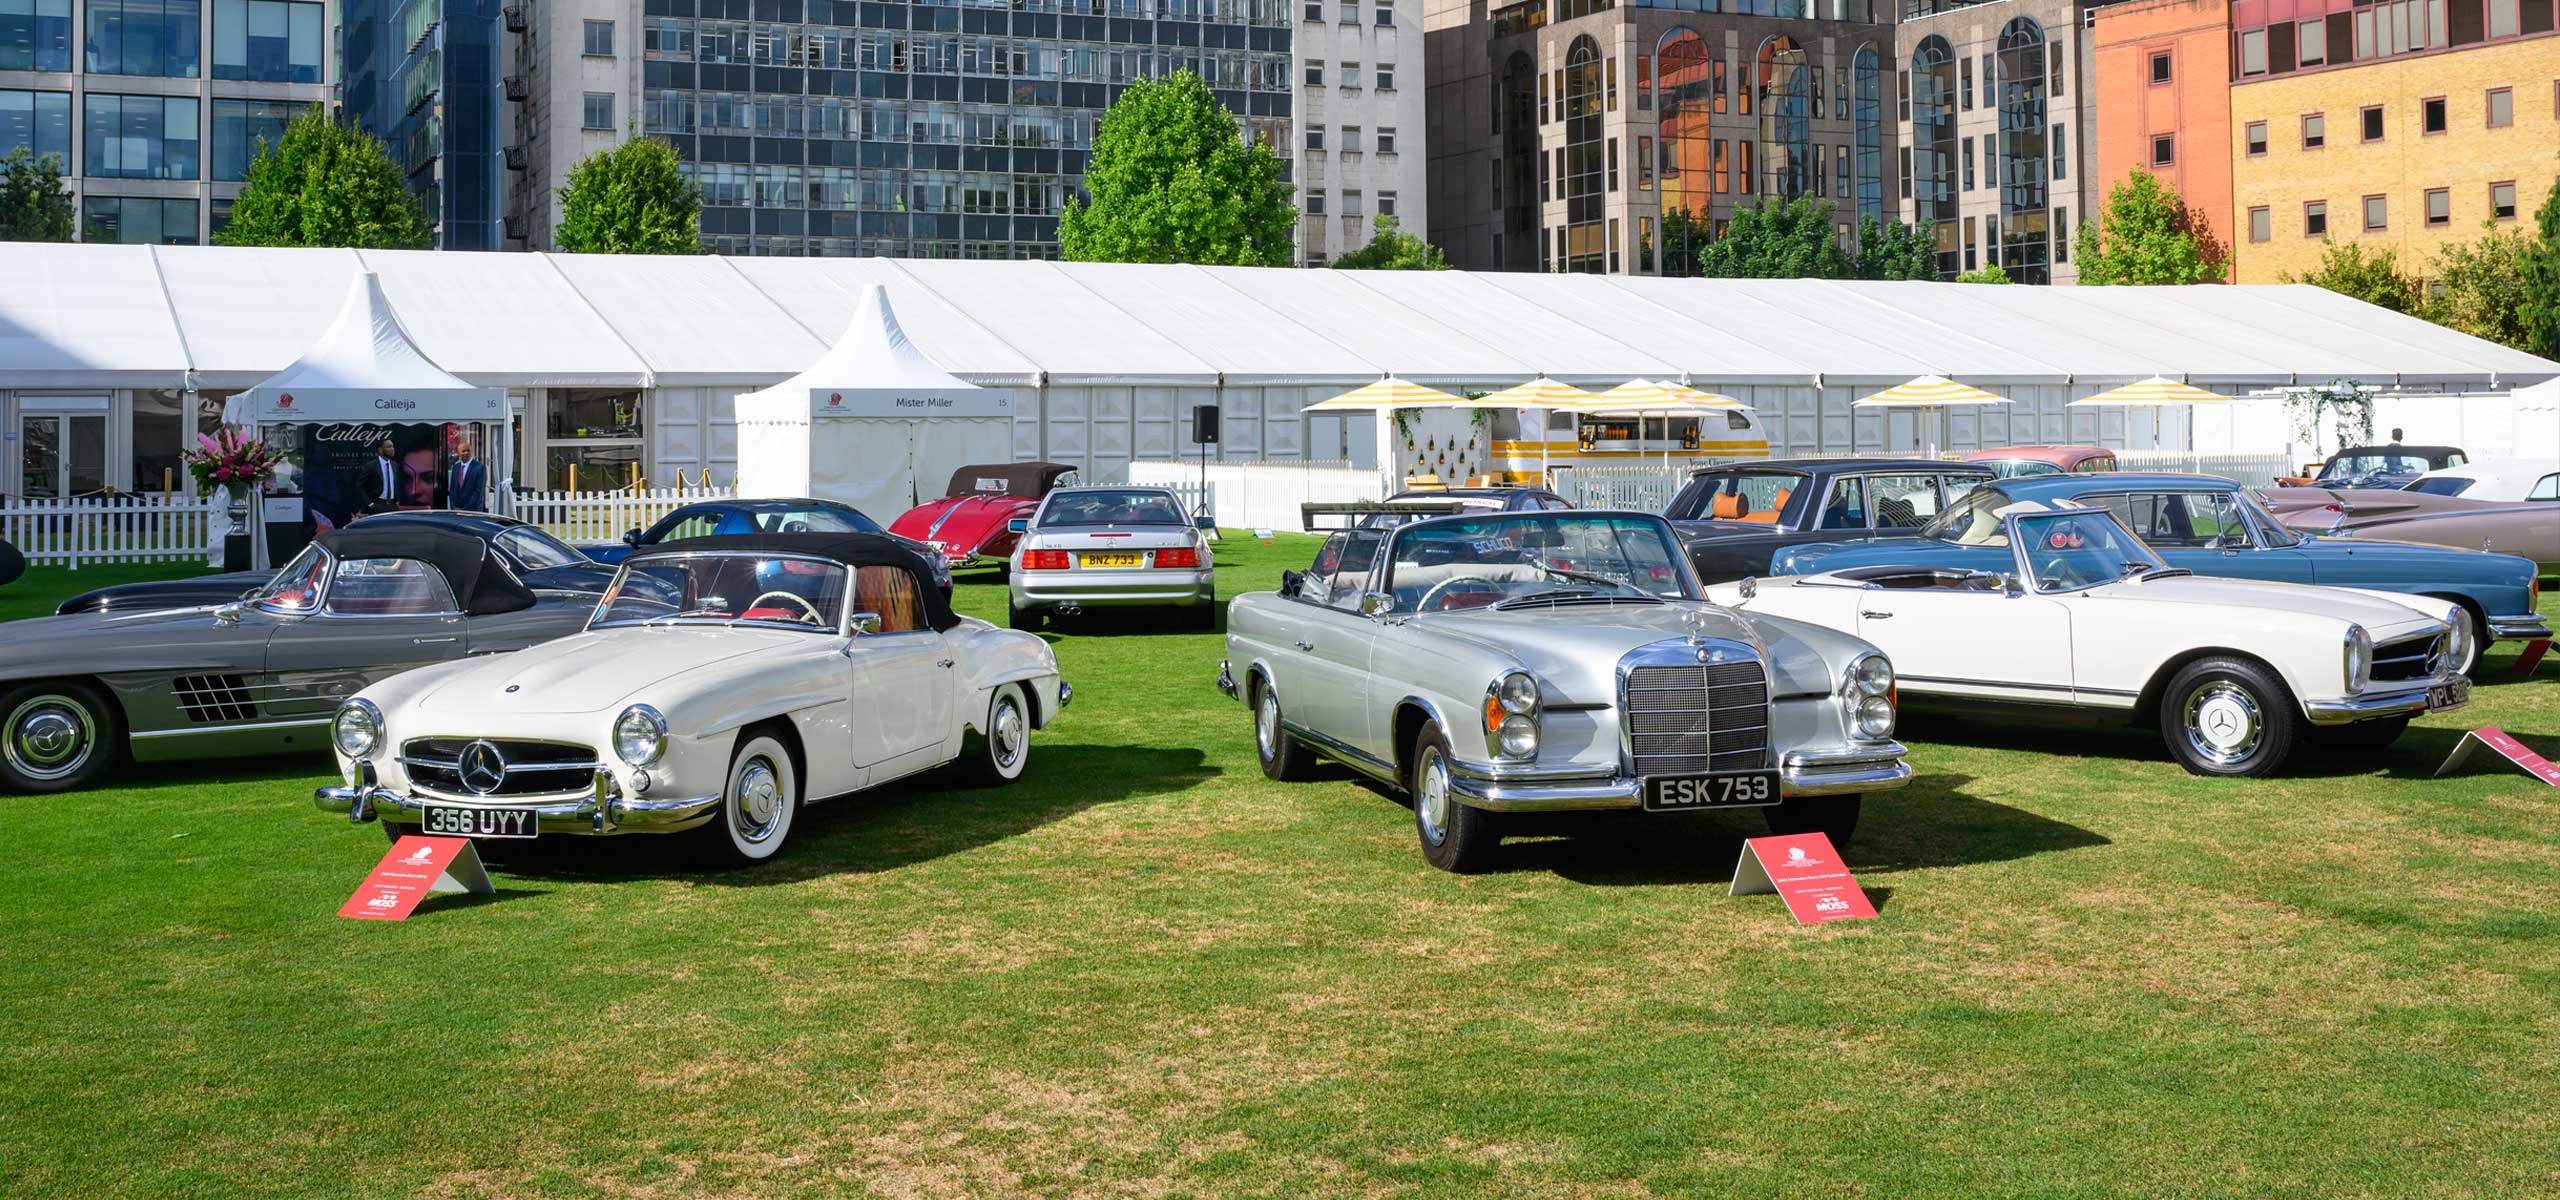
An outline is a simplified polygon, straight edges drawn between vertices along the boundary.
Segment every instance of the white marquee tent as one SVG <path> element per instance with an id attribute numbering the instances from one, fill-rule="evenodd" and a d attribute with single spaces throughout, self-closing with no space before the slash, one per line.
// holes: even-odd
<path id="1" fill-rule="evenodd" d="M 1372 444 L 1366 415 L 1302 414 L 1306 405 L 1388 374 L 1445 389 L 1493 390 L 1542 375 L 1601 388 L 1641 376 L 1729 394 L 1758 410 L 1777 453 L 1832 453 L 1910 447 L 1917 432 L 1906 416 L 1850 422 L 1855 397 L 1919 375 L 1942 374 L 2010 397 L 2007 409 L 1955 410 L 1946 425 L 1948 447 L 2066 440 L 2124 446 L 2151 438 L 2150 421 L 2066 407 L 2070 400 L 2156 374 L 2231 393 L 2349 378 L 2400 390 L 2501 391 L 2560 375 L 2559 365 L 2312 287 L 2071 288 L 1445 272 L 1425 273 L 988 261 L 620 256 L 20 244 L 0 245 L 0 421 L 12 395 L 80 389 L 243 389 L 285 365 L 329 322 L 351 274 L 370 269 L 422 350 L 457 376 L 541 406 L 547 389 L 613 387 L 645 390 L 647 461 L 656 475 L 735 463 L 735 397 L 794 376 L 819 358 L 873 284 L 883 288 L 913 342 L 959 379 L 1012 394 L 1014 457 L 1070 462 L 1103 479 L 1127 461 L 1182 456 L 1192 405 L 1221 406 L 1223 459 L 1360 459 Z M 2188 426 L 2179 418 L 2164 433 L 2182 447 Z"/>
<path id="2" fill-rule="evenodd" d="M 954 471 L 967 464 L 1010 461 L 1013 436 L 1012 394 L 1006 389 L 979 388 L 940 369 L 907 339 L 880 285 L 868 285 L 843 336 L 812 366 L 780 384 L 736 397 L 739 495 L 753 497 L 814 497 L 847 503 L 885 523 L 923 500 L 937 498 Z"/>

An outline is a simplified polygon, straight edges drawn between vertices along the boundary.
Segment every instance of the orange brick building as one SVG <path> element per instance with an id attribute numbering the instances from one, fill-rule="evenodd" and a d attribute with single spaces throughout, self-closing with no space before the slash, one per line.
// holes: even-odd
<path id="1" fill-rule="evenodd" d="M 2137 167 L 2151 171 L 2203 215 L 2226 250 L 2235 243 L 2231 118 L 2232 42 L 2230 0 L 2137 0 L 2094 10 L 2094 70 L 2091 82 L 2096 104 L 2095 143 L 2100 200 Z"/>

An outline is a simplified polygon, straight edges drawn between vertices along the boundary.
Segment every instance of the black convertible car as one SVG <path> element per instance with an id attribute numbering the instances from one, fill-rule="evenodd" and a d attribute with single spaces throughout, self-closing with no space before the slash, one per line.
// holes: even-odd
<path id="1" fill-rule="evenodd" d="M 1996 474 L 1989 465 L 1924 459 L 1842 458 L 1773 461 L 1704 468 L 1693 472 L 1663 514 L 1673 521 L 1701 580 L 1709 584 L 1767 574 L 1774 553 L 1783 547 L 1917 530 L 1948 505 Z"/>
<path id="2" fill-rule="evenodd" d="M 601 593 L 614 576 L 616 567 L 597 562 L 538 527 L 496 514 L 450 511 L 418 511 L 379 514 L 349 524 L 348 529 L 438 529 L 478 539 L 526 586 L 534 589 Z M 181 579 L 117 585 L 75 595 L 57 607 L 58 615 L 92 612 L 144 612 L 222 604 L 237 600 L 265 586 L 276 573 L 262 570 L 213 574 Z"/>

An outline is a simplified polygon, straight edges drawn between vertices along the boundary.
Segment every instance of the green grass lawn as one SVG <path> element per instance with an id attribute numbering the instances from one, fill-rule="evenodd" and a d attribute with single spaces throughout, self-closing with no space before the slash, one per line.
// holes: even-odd
<path id="1" fill-rule="evenodd" d="M 902 786 L 804 812 L 784 862 L 728 875 L 693 874 L 630 838 L 500 872 L 496 897 L 433 899 L 406 925 L 333 915 L 385 847 L 379 832 L 312 809 L 319 759 L 134 770 L 118 790 L 0 802 L 0 1193 L 37 1196 L 1780 1196 L 2522 1196 L 2560 1193 L 2560 793 L 2511 771 L 2428 779 L 2461 728 L 2492 722 L 2560 754 L 2560 665 L 2513 684 L 2499 652 L 2472 709 L 2424 721 L 2393 749 L 2267 781 L 2197 781 L 2144 734 L 1929 724 L 1909 728 L 1918 780 L 1871 803 L 1850 860 L 1882 911 L 1879 921 L 1799 929 L 1776 898 L 1725 894 L 1748 817 L 1560 819 L 1507 846 L 1504 872 L 1453 878 L 1420 861 L 1407 809 L 1343 773 L 1291 787 L 1258 774 L 1243 710 L 1213 690 L 1217 637 L 1128 627 L 1056 639 L 1076 705 L 1038 738 L 1027 779 L 1001 791 Z M 1313 540 L 1221 545 L 1221 594 L 1271 587 Z M 42 570 L 0 592 L 13 616 L 114 576 Z M 1002 592 L 983 579 L 963 583 L 961 609 L 1000 618 Z"/>

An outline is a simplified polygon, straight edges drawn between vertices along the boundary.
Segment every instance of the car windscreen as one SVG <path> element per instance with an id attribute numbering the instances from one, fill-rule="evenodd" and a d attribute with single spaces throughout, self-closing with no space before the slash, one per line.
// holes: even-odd
<path id="1" fill-rule="evenodd" d="M 1919 530 L 1920 536 L 1960 545 L 1975 546 L 2006 545 L 2006 534 L 1999 510 L 2013 503 L 2009 497 L 1993 489 L 1976 487 Z"/>
<path id="2" fill-rule="evenodd" d="M 252 601 L 262 606 L 282 612 L 311 612 L 318 608 L 329 575 L 330 560 L 323 548 L 315 543 L 308 546 L 270 579 L 267 585 L 252 595 Z"/>
<path id="3" fill-rule="evenodd" d="M 1444 519 L 1405 526 L 1393 535 L 1386 582 L 1397 612 L 1424 612 L 1474 608 L 1533 595 L 1586 596 L 1614 595 L 1671 598 L 1694 597 L 1678 546 L 1665 524 L 1652 518 L 1541 512 Z"/>
<path id="4" fill-rule="evenodd" d="M 2425 494 L 2445 496 L 2459 496 L 2477 481 L 2469 478 L 2449 476 L 2439 476 L 2419 479 L 2406 486 L 2405 490 Z"/>
<path id="5" fill-rule="evenodd" d="M 2038 460 L 2018 459 L 1980 461 L 1976 465 L 1989 465 L 1997 478 L 2013 478 L 2026 476 L 2063 473 L 2062 468 L 2054 464 Z"/>
<path id="6" fill-rule="evenodd" d="M 592 561 L 583 554 L 538 528 L 530 526 L 518 526 L 503 530 L 492 538 L 493 543 L 521 564 L 525 571 L 584 564 Z"/>
<path id="7" fill-rule="evenodd" d="M 1671 520 L 1710 520 L 1714 519 L 1775 521 L 1793 496 L 1809 484 L 1808 477 L 1792 472 L 1770 471 L 1716 471 L 1694 476 L 1663 514 Z"/>
<path id="8" fill-rule="evenodd" d="M 1190 522 L 1170 493 L 1148 490 L 1094 490 L 1054 493 L 1045 503 L 1036 524 L 1042 527 L 1090 525 L 1166 525 L 1187 526 Z"/>
<path id="9" fill-rule="evenodd" d="M 848 570 L 840 563 L 806 557 L 729 552 L 643 556 L 630 561 L 600 601 L 591 627 L 660 623 L 746 624 L 834 632 L 839 624 L 849 584 Z"/>
<path id="10" fill-rule="evenodd" d="M 755 527 L 760 532 L 796 533 L 884 532 L 883 528 L 859 511 L 819 506 L 755 511 L 750 515 Z"/>
<path id="11" fill-rule="evenodd" d="M 2318 478 L 2323 481 L 2360 479 L 2383 475 L 2417 475 L 2432 469 L 2432 465 L 2422 456 L 2406 454 L 2362 454 L 2339 457 L 2326 465 Z"/>
<path id="12" fill-rule="evenodd" d="M 2017 523 L 2029 571 L 2039 591 L 2054 592 L 2078 590 L 2165 566 L 2162 560 L 2111 515 L 2099 512 L 2079 511 L 2020 516 Z"/>

